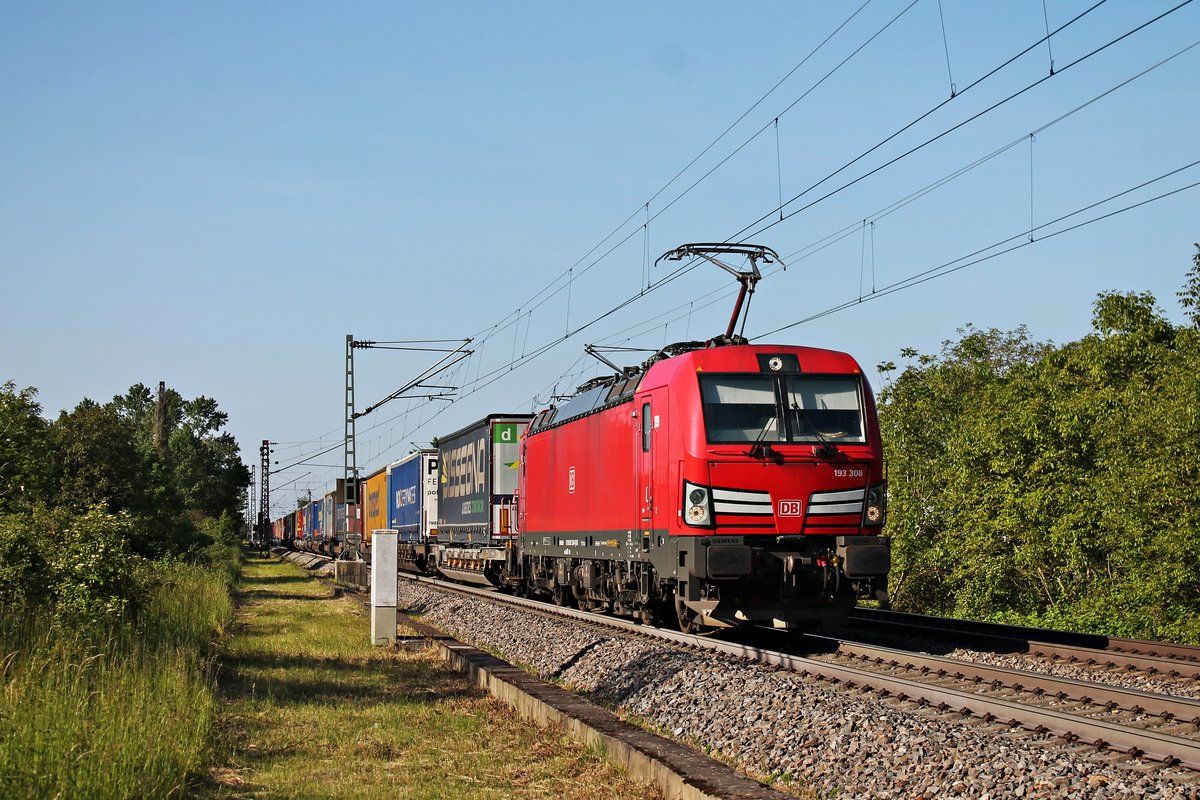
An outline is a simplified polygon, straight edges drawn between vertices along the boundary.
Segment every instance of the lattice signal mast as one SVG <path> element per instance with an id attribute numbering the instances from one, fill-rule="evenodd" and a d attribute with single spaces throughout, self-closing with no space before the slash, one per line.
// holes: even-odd
<path id="1" fill-rule="evenodd" d="M 255 519 L 256 491 L 255 471 L 257 467 L 253 463 L 250 467 L 251 474 L 247 497 L 248 502 L 245 513 L 245 521 L 248 538 L 252 539 L 257 530 L 255 523 Z"/>
<path id="2" fill-rule="evenodd" d="M 263 439 L 260 448 L 260 496 L 258 532 L 259 542 L 266 541 L 266 531 L 270 514 L 269 480 L 270 468 L 270 440 Z"/>

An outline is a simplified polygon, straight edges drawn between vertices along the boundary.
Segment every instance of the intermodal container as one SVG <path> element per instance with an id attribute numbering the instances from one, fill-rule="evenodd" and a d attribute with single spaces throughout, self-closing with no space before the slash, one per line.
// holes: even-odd
<path id="1" fill-rule="evenodd" d="M 307 525 L 308 521 L 307 506 L 299 506 L 295 512 L 296 526 L 295 539 L 302 542 L 307 532 Z"/>
<path id="2" fill-rule="evenodd" d="M 386 465 L 365 478 L 360 489 L 363 511 L 363 519 L 362 534 L 365 542 L 370 542 L 372 531 L 377 530 L 383 530 L 388 528 L 388 473 Z"/>
<path id="3" fill-rule="evenodd" d="M 325 507 L 324 498 L 313 501 L 311 506 L 313 525 L 311 529 L 311 541 L 320 541 L 324 535 L 324 515 Z"/>
<path id="4" fill-rule="evenodd" d="M 398 532 L 400 541 L 418 543 L 437 540 L 438 494 L 438 456 L 436 450 L 420 450 L 388 466 L 387 471 L 387 498 L 388 512 L 387 527 Z"/>
<path id="5" fill-rule="evenodd" d="M 326 542 L 332 542 L 335 536 L 337 517 L 337 490 L 326 493 L 322 500 L 322 525 L 320 539 Z"/>
<path id="6" fill-rule="evenodd" d="M 439 440 L 438 534 L 440 542 L 480 545 L 499 545 L 513 537 L 512 518 L 513 495 L 516 489 L 520 439 L 533 415 L 495 414 Z"/>

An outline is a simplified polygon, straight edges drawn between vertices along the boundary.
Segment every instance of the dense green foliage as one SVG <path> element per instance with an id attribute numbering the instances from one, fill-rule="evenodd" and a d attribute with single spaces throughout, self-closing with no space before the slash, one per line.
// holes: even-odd
<path id="1" fill-rule="evenodd" d="M 889 525 L 894 544 L 891 589 L 894 604 L 901 609 L 1120 635 L 1200 642 L 1200 313 L 1200 246 L 1180 299 L 1192 325 L 1170 325 L 1149 294 L 1101 294 L 1095 303 L 1092 334 L 1062 347 L 1033 341 L 1024 327 L 1010 332 L 966 328 L 937 355 L 902 352 L 912 362 L 881 391 L 880 413 L 890 472 Z"/>
<path id="2" fill-rule="evenodd" d="M 51 423 L 42 418 L 35 390 L 0 385 L 0 682 L 5 700 L 0 709 L 0 795 L 6 797 L 69 797 L 122 798 L 178 796 L 207 757 L 213 713 L 212 642 L 232 615 L 231 589 L 238 569 L 239 512 L 249 477 L 232 436 L 220 432 L 227 418 L 208 397 L 187 401 L 171 390 L 154 399 L 141 384 L 103 406 L 86 399 Z"/>
<path id="3" fill-rule="evenodd" d="M 161 404 L 141 383 L 104 405 L 86 399 L 51 423 L 43 419 L 32 388 L 18 390 L 11 381 L 0 387 L 0 577 L 0 598 L 7 613 L 18 613 L 33 602 L 70 616 L 121 618 L 137 609 L 146 586 L 138 579 L 144 558 L 202 559 L 206 549 L 222 538 L 213 534 L 238 516 L 249 476 L 232 435 L 220 432 L 228 418 L 209 397 L 186 400 L 172 390 L 163 391 Z"/>

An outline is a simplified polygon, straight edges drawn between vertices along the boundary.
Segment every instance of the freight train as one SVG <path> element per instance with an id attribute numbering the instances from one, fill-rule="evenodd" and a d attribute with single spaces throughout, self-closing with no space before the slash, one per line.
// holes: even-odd
<path id="1" fill-rule="evenodd" d="M 617 369 L 580 387 L 574 395 L 533 415 L 495 414 L 437 440 L 437 448 L 414 453 L 363 480 L 362 508 L 338 508 L 339 493 L 332 492 L 276 523 L 275 538 L 302 548 L 334 551 L 338 521 L 363 515 L 367 542 L 373 530 L 399 530 L 401 567 L 588 609 L 629 616 L 654 624 L 677 624 L 684 631 L 753 624 L 794 630 L 842 621 L 859 597 L 886 599 L 891 543 L 882 533 L 886 517 L 886 476 L 873 393 L 861 367 L 846 353 L 802 346 L 751 344 L 733 332 L 744 299 L 759 277 L 756 261 L 777 258 L 768 248 L 738 245 L 687 245 L 673 253 L 705 257 L 737 275 L 743 288 L 725 336 L 664 347 L 637 367 Z M 753 270 L 736 272 L 711 256 L 715 252 L 749 255 Z"/>

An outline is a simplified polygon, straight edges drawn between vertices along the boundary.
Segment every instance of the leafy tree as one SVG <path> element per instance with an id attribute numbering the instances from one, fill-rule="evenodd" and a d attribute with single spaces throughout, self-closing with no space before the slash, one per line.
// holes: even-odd
<path id="1" fill-rule="evenodd" d="M 146 491 L 146 463 L 134 443 L 134 427 L 111 406 L 102 406 L 89 399 L 84 399 L 70 412 L 62 412 L 51 428 L 51 440 L 60 476 L 60 498 L 62 505 L 79 510 L 101 505 L 111 512 L 127 511 L 139 514 L 147 513 L 151 506 Z"/>
<path id="2" fill-rule="evenodd" d="M 54 480 L 48 457 L 49 449 L 47 436 L 48 424 L 41 416 L 41 407 L 35 400 L 37 392 L 33 387 L 17 390 L 14 381 L 9 381 L 0 386 L 0 512 L 44 500 L 51 490 Z"/>
<path id="3" fill-rule="evenodd" d="M 998 480 L 1003 480 L 1004 465 L 992 463 L 979 452 L 979 437 L 966 425 L 975 423 L 984 397 L 1010 370 L 1037 357 L 1047 346 L 1031 341 L 1025 328 L 1009 333 L 965 327 L 958 342 L 944 341 L 941 356 L 925 357 L 908 348 L 901 355 L 918 362 L 907 366 L 898 379 L 881 393 L 881 423 L 888 452 L 890 480 L 889 527 L 894 537 L 892 592 L 900 606 L 944 608 L 953 602 L 946 590 L 953 573 L 964 564 L 958 553 L 973 544 L 957 527 L 961 513 L 985 513 L 986 506 L 968 506 L 962 498 L 977 480 L 970 467 L 971 461 Z"/>
<path id="4" fill-rule="evenodd" d="M 244 488 L 250 479 L 249 469 L 241 461 L 236 440 L 228 433 L 222 433 L 229 418 L 213 398 L 202 396 L 187 401 L 176 390 L 165 388 L 160 421 L 158 400 L 149 388 L 140 383 L 132 386 L 127 394 L 114 397 L 111 405 L 134 426 L 136 446 L 152 466 L 160 484 L 171 491 L 181 513 L 186 513 L 194 520 L 204 517 L 217 517 L 226 512 L 236 513 L 242 504 Z M 156 445 L 156 429 L 162 445 Z"/>
<path id="5" fill-rule="evenodd" d="M 1188 274 L 1184 288 L 1178 294 L 1181 306 L 1186 310 L 1186 314 L 1191 321 L 1193 328 L 1200 329 L 1200 242 L 1194 245 L 1197 251 L 1193 258 L 1193 266 Z"/>
<path id="6" fill-rule="evenodd" d="M 238 444 L 230 433 L 220 433 L 227 421 L 227 413 L 218 410 L 215 400 L 202 396 L 183 403 L 180 425 L 169 435 L 170 450 L 174 464 L 174 483 L 189 510 L 214 519 L 224 513 L 236 513 L 241 505 L 244 488 L 250 481 L 250 472 L 240 459 Z"/>
<path id="7" fill-rule="evenodd" d="M 239 458 L 236 440 L 222 430 L 228 417 L 210 397 L 186 400 L 173 390 L 163 391 L 161 413 L 159 400 L 144 384 L 135 385 L 103 406 L 87 399 L 50 425 L 49 436 L 58 478 L 58 495 L 50 501 L 78 511 L 98 506 L 113 514 L 127 512 L 138 522 L 131 539 L 135 552 L 149 556 L 186 552 L 206 545 L 211 539 L 200 521 L 239 511 L 250 472 Z"/>
<path id="8" fill-rule="evenodd" d="M 1149 294 L 1105 294 L 1096 299 L 1092 334 L 1060 348 L 1030 341 L 1024 328 L 1008 333 L 966 328 L 935 357 L 904 351 L 911 364 L 881 394 L 881 418 L 890 471 L 890 531 L 894 537 L 893 602 L 909 610 L 1050 625 L 1110 634 L 1200 641 L 1200 383 L 1200 329 L 1172 327 Z"/>

